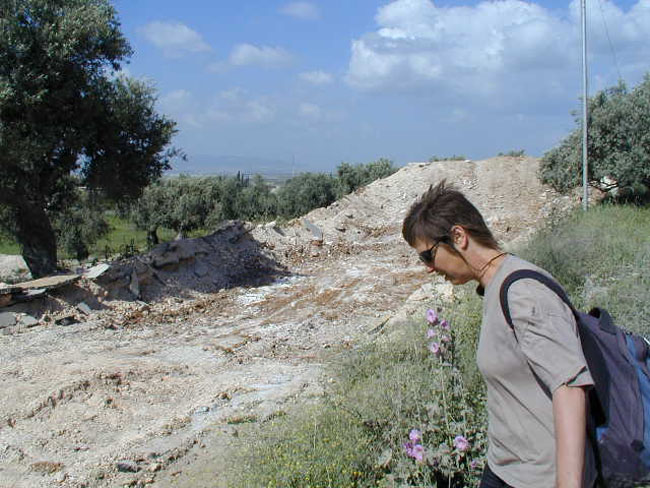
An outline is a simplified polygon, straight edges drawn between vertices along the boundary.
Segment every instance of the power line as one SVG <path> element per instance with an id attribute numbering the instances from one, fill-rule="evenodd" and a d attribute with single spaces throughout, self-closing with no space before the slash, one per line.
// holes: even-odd
<path id="1" fill-rule="evenodd" d="M 601 17 L 604 25 L 606 35 L 609 45 L 610 49 L 618 75 L 618 80 L 620 81 L 623 79 L 621 73 L 618 62 L 615 50 L 612 43 L 607 24 L 604 13 L 602 4 L 602 0 L 598 0 L 599 8 L 601 13 Z"/>

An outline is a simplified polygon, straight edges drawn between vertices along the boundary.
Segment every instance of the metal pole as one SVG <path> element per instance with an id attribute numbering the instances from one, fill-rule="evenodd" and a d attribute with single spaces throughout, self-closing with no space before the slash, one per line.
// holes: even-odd
<path id="1" fill-rule="evenodd" d="M 588 82 L 587 69 L 587 42 L 586 19 L 586 0 L 581 0 L 582 45 L 583 82 L 583 94 L 582 99 L 583 105 L 582 116 L 582 143 L 583 195 L 583 209 L 588 210 L 588 198 L 589 196 L 588 185 L 587 132 L 588 128 L 587 123 Z"/>

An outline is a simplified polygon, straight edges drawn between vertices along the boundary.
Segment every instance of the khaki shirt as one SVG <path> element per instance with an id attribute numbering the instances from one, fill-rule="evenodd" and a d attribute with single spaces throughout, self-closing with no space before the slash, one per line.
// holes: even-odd
<path id="1" fill-rule="evenodd" d="M 549 275 L 539 268 L 517 257 L 509 255 L 504 260 L 485 290 L 482 322 L 476 361 L 487 385 L 488 435 L 488 464 L 496 475 L 513 487 L 547 488 L 555 486 L 556 470 L 554 424 L 552 402 L 533 375 L 531 368 L 552 393 L 561 385 L 579 386 L 594 385 L 587 367 L 577 333 L 575 318 L 570 310 L 555 293 L 542 284 L 532 279 L 520 279 L 509 288 L 508 299 L 516 336 L 505 320 L 500 304 L 499 295 L 502 282 L 512 272 L 519 269 L 533 269 Z M 591 461 L 587 460 L 587 481 L 592 482 L 593 469 Z"/>

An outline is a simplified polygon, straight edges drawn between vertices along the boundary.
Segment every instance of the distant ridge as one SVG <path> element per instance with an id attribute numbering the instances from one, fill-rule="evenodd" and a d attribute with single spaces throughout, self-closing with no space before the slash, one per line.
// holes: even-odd
<path id="1" fill-rule="evenodd" d="M 165 174 L 171 176 L 185 174 L 198 176 L 219 175 L 233 175 L 239 172 L 250 175 L 259 174 L 265 176 L 289 178 L 293 174 L 308 171 L 305 167 L 298 163 L 294 164 L 290 161 L 267 159 L 266 158 L 225 155 L 216 156 L 196 154 L 188 156 L 187 161 L 177 161 L 172 164 L 172 169 Z"/>

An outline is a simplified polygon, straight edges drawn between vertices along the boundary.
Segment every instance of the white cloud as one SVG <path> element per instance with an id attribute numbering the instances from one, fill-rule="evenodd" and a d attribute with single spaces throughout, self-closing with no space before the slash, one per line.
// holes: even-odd
<path id="1" fill-rule="evenodd" d="M 235 88 L 221 92 L 217 95 L 208 108 L 206 115 L 211 121 L 232 123 L 234 122 L 248 124 L 258 124 L 271 122 L 275 118 L 276 110 L 275 106 L 268 98 L 262 97 L 253 98 L 244 90 L 240 88 Z"/>
<path id="2" fill-rule="evenodd" d="M 333 76 L 329 73 L 322 71 L 319 70 L 315 71 L 304 72 L 299 74 L 299 78 L 304 81 L 316 85 L 323 85 L 328 84 L 333 82 Z"/>
<path id="3" fill-rule="evenodd" d="M 294 121 L 300 127 L 305 127 L 304 123 L 306 122 L 308 127 L 324 126 L 322 124 L 339 124 L 345 119 L 346 115 L 343 111 L 330 107 L 323 107 L 315 103 L 305 101 L 300 103 L 297 107 L 298 119 Z"/>
<path id="4" fill-rule="evenodd" d="M 378 9 L 375 19 L 378 25 L 377 30 L 352 41 L 351 54 L 346 80 L 351 86 L 361 89 L 402 90 L 420 87 L 456 97 L 475 96 L 488 100 L 496 94 L 530 94 L 554 96 L 566 89 L 566 79 L 577 77 L 580 56 L 579 0 L 573 0 L 567 12 L 551 11 L 539 5 L 518 0 L 485 1 L 470 7 L 436 7 L 431 0 L 395 0 Z M 620 58 L 630 67 L 650 49 L 650 0 L 640 0 L 626 13 L 610 1 L 601 0 L 611 39 Z M 599 7 L 593 6 L 589 13 L 590 23 L 593 27 L 590 32 L 591 58 L 597 61 L 604 58 L 611 64 L 611 55 Z"/>
<path id="5" fill-rule="evenodd" d="M 168 57 L 180 57 L 187 53 L 192 53 L 210 51 L 211 47 L 204 41 L 201 35 L 184 24 L 179 22 L 168 22 L 154 21 L 141 28 L 141 31 L 148 40 L 157 47 L 163 50 L 164 55 Z"/>
<path id="6" fill-rule="evenodd" d="M 281 13 L 303 20 L 316 20 L 320 18 L 320 12 L 317 6 L 309 2 L 300 1 L 289 3 L 283 6 L 280 10 Z"/>
<path id="7" fill-rule="evenodd" d="M 291 61 L 291 56 L 289 52 L 280 47 L 262 46 L 257 46 L 245 43 L 234 46 L 229 59 L 231 64 L 238 66 L 252 65 L 267 66 L 277 66 L 286 64 Z"/>
<path id="8" fill-rule="evenodd" d="M 192 94 L 188 90 L 180 89 L 167 93 L 159 98 L 158 103 L 160 110 L 182 125 L 186 125 L 195 128 L 199 128 L 203 126 L 202 117 L 200 113 L 200 106 Z"/>
<path id="9" fill-rule="evenodd" d="M 301 103 L 299 107 L 299 111 L 300 115 L 308 119 L 316 121 L 320 120 L 322 116 L 322 112 L 321 108 L 317 105 L 312 103 L 308 103 L 304 102 L 306 103 Z"/>
<path id="10" fill-rule="evenodd" d="M 263 124 L 274 120 L 276 115 L 276 106 L 268 97 L 258 96 L 253 96 L 243 89 L 239 88 L 233 88 L 221 92 L 209 99 L 200 99 L 188 90 L 180 89 L 167 93 L 160 97 L 158 101 L 158 106 L 161 112 L 166 114 L 179 123 L 181 128 L 204 128 L 212 126 L 216 123 L 251 125 Z"/>

